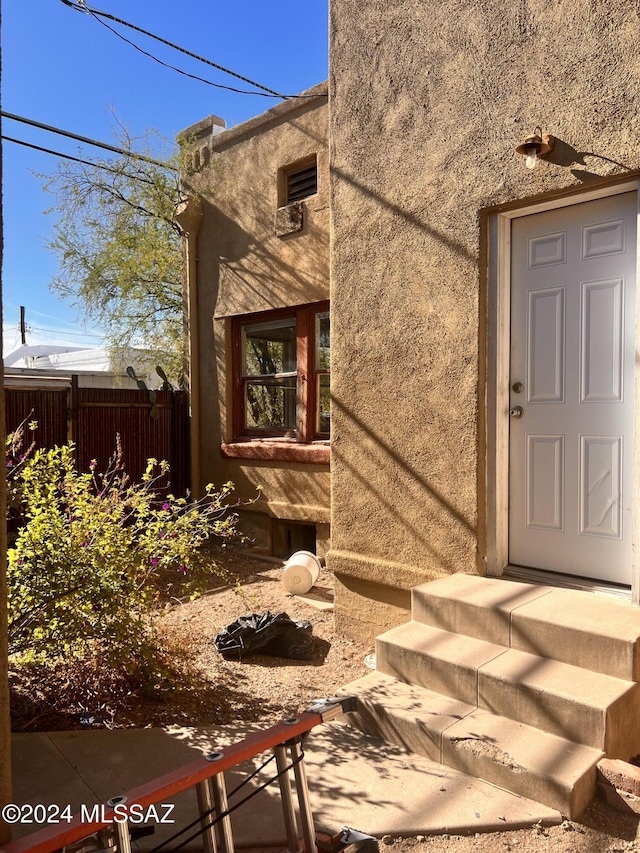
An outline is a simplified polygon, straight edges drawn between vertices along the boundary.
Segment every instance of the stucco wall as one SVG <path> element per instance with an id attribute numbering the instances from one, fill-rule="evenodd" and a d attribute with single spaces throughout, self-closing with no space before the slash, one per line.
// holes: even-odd
<path id="1" fill-rule="evenodd" d="M 201 427 L 199 433 L 202 483 L 233 480 L 240 500 L 255 497 L 255 485 L 262 485 L 262 496 L 250 511 L 285 519 L 323 524 L 329 523 L 330 465 L 226 458 L 221 454 L 221 444 L 233 440 L 231 417 L 231 388 L 230 317 L 329 299 L 329 192 L 327 83 L 305 93 L 311 96 L 285 102 L 243 124 L 212 136 L 217 119 L 206 119 L 182 132 L 185 192 L 201 196 L 203 216 L 198 235 L 197 300 L 199 347 Z M 313 154 L 317 154 L 318 192 L 304 200 L 303 230 L 283 237 L 276 236 L 274 223 L 278 204 L 278 170 Z M 193 169 L 195 153 L 200 165 Z"/>
<path id="2" fill-rule="evenodd" d="M 338 595 L 337 614 L 343 630 L 367 635 L 405 616 L 376 605 L 382 588 L 403 588 L 453 571 L 484 571 L 484 532 L 479 525 L 484 503 L 484 377 L 486 297 L 483 210 L 589 185 L 603 178 L 640 168 L 640 80 L 638 57 L 640 30 L 636 5 L 630 0 L 562 0 L 555 4 L 524 0 L 510 5 L 491 0 L 471 4 L 455 0 L 440 3 L 331 0 L 331 108 L 333 369 L 332 544 L 328 564 L 352 591 Z M 558 139 L 549 160 L 530 172 L 513 149 L 538 126 Z"/>

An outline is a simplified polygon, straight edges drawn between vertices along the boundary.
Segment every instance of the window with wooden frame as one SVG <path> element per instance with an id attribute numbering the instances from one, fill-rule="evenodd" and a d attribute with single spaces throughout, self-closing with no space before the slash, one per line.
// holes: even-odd
<path id="1" fill-rule="evenodd" d="M 235 318 L 232 323 L 233 345 L 234 439 L 282 437 L 305 443 L 330 438 L 330 336 L 329 303 L 323 302 Z"/>

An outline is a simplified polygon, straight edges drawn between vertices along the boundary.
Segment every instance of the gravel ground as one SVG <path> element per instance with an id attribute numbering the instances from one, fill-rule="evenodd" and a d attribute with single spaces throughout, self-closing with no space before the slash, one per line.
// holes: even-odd
<path id="1" fill-rule="evenodd" d="M 298 712 L 311 704 L 314 699 L 334 695 L 337 688 L 369 672 L 363 660 L 372 649 L 335 635 L 333 610 L 315 608 L 285 591 L 281 582 L 282 568 L 278 565 L 229 553 L 225 566 L 239 579 L 239 586 L 227 586 L 195 601 L 170 607 L 163 619 L 163 628 L 179 638 L 181 646 L 187 650 L 206 696 L 193 696 L 197 709 L 189 707 L 186 696 L 179 702 L 182 719 L 177 719 L 174 698 L 155 707 L 148 703 L 145 710 L 153 715 L 148 721 L 155 725 L 188 721 L 197 716 L 197 724 L 228 724 L 237 721 L 249 722 L 260 721 L 270 725 Z M 214 639 L 222 629 L 240 616 L 264 611 L 285 612 L 295 621 L 306 620 L 312 624 L 312 661 L 300 661 L 254 654 L 245 656 L 242 661 L 225 661 L 214 647 Z M 325 603 L 331 603 L 333 595 L 332 576 L 324 570 L 313 593 Z"/>
<path id="2" fill-rule="evenodd" d="M 135 691 L 113 690 L 108 699 L 95 691 L 94 701 L 66 692 L 62 683 L 47 694 L 36 694 L 33 682 L 14 680 L 14 730 L 26 731 L 76 728 L 181 725 L 217 725 L 261 721 L 266 727 L 307 707 L 316 698 L 333 695 L 337 688 L 369 672 L 364 659 L 373 649 L 335 635 L 333 611 L 319 609 L 287 594 L 281 583 L 281 567 L 230 551 L 225 557 L 226 568 L 238 578 L 238 585 L 223 586 L 197 600 L 167 605 L 160 624 L 169 644 L 180 648 L 183 655 L 183 675 L 172 684 L 161 684 L 143 696 Z M 465 837 L 449 836 L 407 839 L 384 838 L 380 845 L 381 853 L 461 853 L 612 853 L 640 849 L 638 820 L 595 801 L 578 822 L 565 821 L 561 826 Z M 313 625 L 313 660 L 297 661 L 254 655 L 240 661 L 224 661 L 212 643 L 221 629 L 241 615 L 266 611 L 285 612 L 294 620 L 308 619 Z M 331 575 L 323 570 L 313 591 L 324 601 L 331 601 L 333 587 Z M 51 700 L 55 691 L 57 702 Z"/>
<path id="3" fill-rule="evenodd" d="M 611 811 L 599 803 L 594 803 L 581 818 L 580 822 L 565 821 L 556 827 L 535 827 L 518 831 L 477 835 L 472 837 L 444 836 L 401 840 L 386 838 L 380 845 L 381 853 L 477 853 L 575 853 L 624 853 L 638 850 L 637 839 L 638 820 Z"/>

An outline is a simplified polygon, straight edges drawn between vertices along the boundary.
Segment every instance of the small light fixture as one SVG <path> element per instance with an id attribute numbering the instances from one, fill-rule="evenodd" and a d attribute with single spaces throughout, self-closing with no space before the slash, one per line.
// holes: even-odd
<path id="1" fill-rule="evenodd" d="M 534 169 L 536 165 L 538 157 L 546 154 L 552 150 L 554 138 L 547 134 L 543 135 L 540 127 L 536 127 L 534 133 L 526 138 L 524 142 L 515 149 L 517 153 L 522 154 L 525 158 L 525 164 L 528 169 Z"/>

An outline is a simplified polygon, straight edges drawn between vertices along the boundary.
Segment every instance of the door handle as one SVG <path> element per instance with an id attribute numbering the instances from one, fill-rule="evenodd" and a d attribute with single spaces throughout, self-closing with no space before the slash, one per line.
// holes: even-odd
<path id="1" fill-rule="evenodd" d="M 510 416 L 514 418 L 522 418 L 524 413 L 524 409 L 520 406 L 516 406 L 510 409 Z"/>

